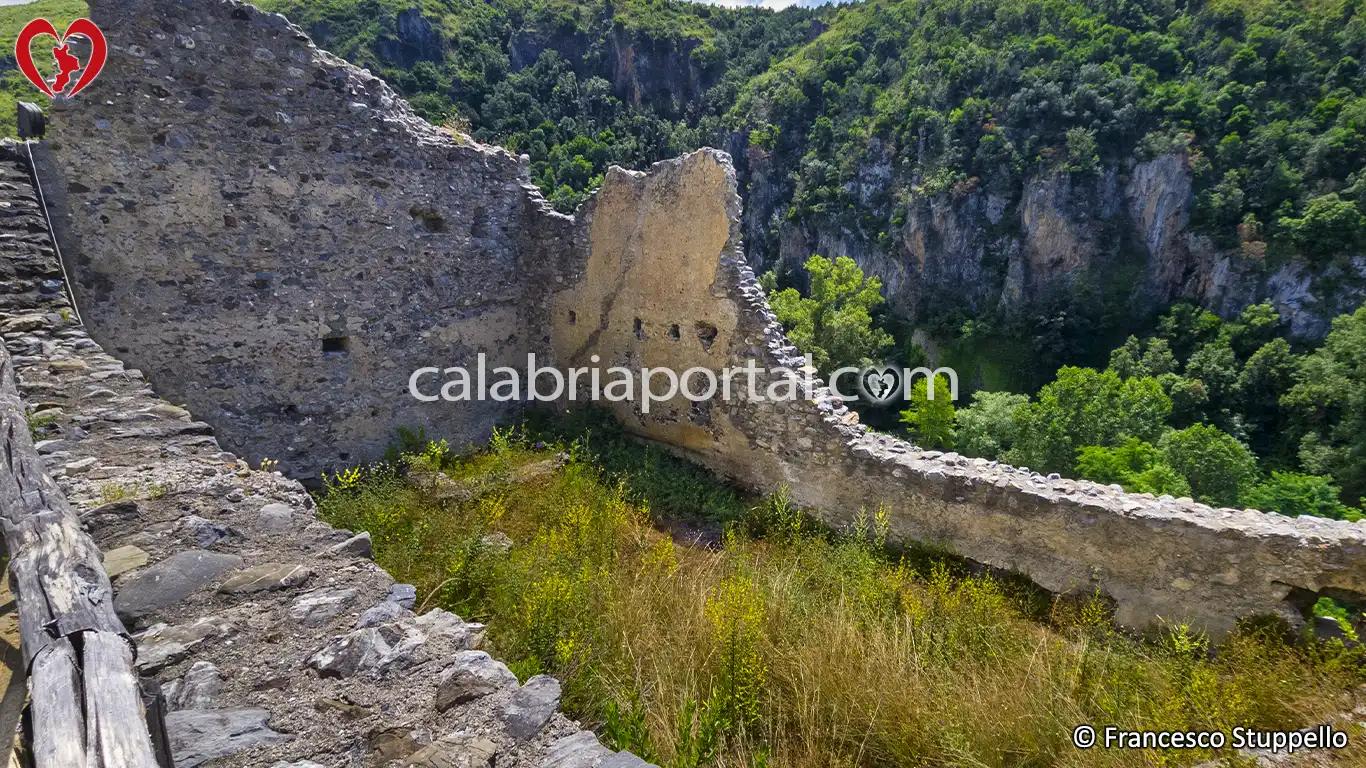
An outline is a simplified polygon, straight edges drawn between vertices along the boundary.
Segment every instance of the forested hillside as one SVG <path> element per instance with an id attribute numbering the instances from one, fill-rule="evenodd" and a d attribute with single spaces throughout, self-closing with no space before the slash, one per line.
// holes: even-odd
<path id="1" fill-rule="evenodd" d="M 1264 298 L 1283 309 L 1292 338 L 1323 338 L 1334 316 L 1353 310 L 1366 295 L 1366 99 L 1366 27 L 1359 0 L 1164 3 L 997 0 L 879 1 L 775 12 L 656 0 L 325 0 L 264 0 L 309 30 L 318 43 L 372 69 L 396 84 L 425 116 L 532 156 L 534 179 L 560 210 L 571 211 L 613 163 L 635 168 L 707 144 L 731 150 L 746 188 L 745 238 L 752 263 L 778 269 L 781 282 L 803 285 L 800 267 L 812 253 L 847 255 L 884 281 L 889 327 L 908 344 L 912 328 L 933 352 L 986 386 L 1033 389 L 1069 362 L 1099 363 L 1129 332 L 1147 332 L 1170 303 L 1186 298 L 1229 318 Z"/>
<path id="2" fill-rule="evenodd" d="M 736 10 L 662 0 L 324 0 L 268 0 L 261 5 L 282 12 L 309 31 L 319 45 L 367 67 L 398 87 L 426 118 L 467 131 L 478 139 L 532 155 L 535 181 L 560 210 L 573 211 L 612 163 L 637 168 L 709 144 L 726 134 L 722 118 L 751 77 L 768 69 L 770 61 L 820 32 L 812 14 L 795 8 L 778 14 L 752 9 Z"/>

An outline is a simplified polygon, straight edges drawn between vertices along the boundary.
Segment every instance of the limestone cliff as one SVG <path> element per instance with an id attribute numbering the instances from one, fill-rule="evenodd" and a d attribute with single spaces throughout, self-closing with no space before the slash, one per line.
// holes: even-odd
<path id="1" fill-rule="evenodd" d="M 1192 175 L 1186 155 L 1174 153 L 1089 174 L 1053 173 L 1034 176 L 1013 190 L 985 189 L 970 183 L 930 196 L 914 191 L 915 181 L 894 176 L 887 160 L 870 160 L 865 175 L 884 180 L 886 188 L 858 192 L 865 216 L 888 223 L 891 236 L 879 242 L 875 232 L 813 216 L 793 223 L 778 215 L 790 204 L 790 183 L 781 177 L 784 170 L 761 152 L 748 151 L 745 235 L 753 263 L 792 268 L 814 253 L 851 256 L 867 271 L 882 277 L 892 309 L 909 318 L 925 318 L 956 309 L 970 315 L 1028 310 L 1083 288 L 1138 316 L 1161 309 L 1175 300 L 1190 300 L 1228 318 L 1250 304 L 1269 298 L 1289 321 L 1293 336 L 1314 339 L 1326 334 L 1331 318 L 1366 301 L 1366 254 L 1350 260 L 1351 269 L 1330 268 L 1314 274 L 1299 264 L 1279 264 L 1265 258 L 1265 244 L 1252 239 L 1235 248 L 1222 248 L 1192 228 Z"/>

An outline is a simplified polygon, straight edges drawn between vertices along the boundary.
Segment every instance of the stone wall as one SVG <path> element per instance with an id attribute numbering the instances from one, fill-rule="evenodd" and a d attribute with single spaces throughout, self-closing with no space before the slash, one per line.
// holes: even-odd
<path id="1" fill-rule="evenodd" d="M 1054 593 L 1104 594 L 1114 599 L 1120 623 L 1143 628 L 1156 620 L 1187 621 L 1221 634 L 1240 616 L 1277 613 L 1297 623 L 1318 593 L 1358 601 L 1366 592 L 1366 524 L 1211 507 L 1185 499 L 1128 494 L 1118 487 L 1049 477 L 981 459 L 918 449 L 909 443 L 871 432 L 822 385 L 797 402 L 752 402 L 745 396 L 740 377 L 731 402 L 690 403 L 680 397 L 645 414 L 638 403 L 614 405 L 626 427 L 759 491 L 789 487 L 795 501 L 837 527 L 851 523 L 860 511 L 889 510 L 893 538 L 942 546 L 975 561 L 1022 574 Z M 741 367 L 752 358 L 760 369 L 800 369 L 806 362 L 785 338 L 748 266 L 739 240 L 740 210 L 729 158 L 721 152 L 704 151 L 653 166 L 649 174 L 614 172 L 583 216 L 590 243 L 589 265 L 582 278 L 554 300 L 554 345 L 578 365 L 589 352 L 600 353 L 604 365 Z M 692 329 L 716 325 L 709 349 Z M 757 391 L 763 394 L 778 377 L 762 376 Z"/>
<path id="2" fill-rule="evenodd" d="M 314 48 L 295 26 L 232 0 L 95 0 L 91 14 L 111 38 L 110 64 L 92 89 L 53 115 L 52 156 L 66 183 L 78 298 L 96 337 L 148 371 L 154 384 L 205 418 L 246 456 L 279 458 L 295 474 L 376 458 L 395 427 L 416 426 L 457 443 L 478 440 L 495 421 L 515 415 L 515 406 L 486 402 L 419 404 L 407 395 L 407 377 L 418 366 L 472 365 L 474 353 L 520 368 L 531 351 L 559 364 L 642 367 L 801 366 L 802 360 L 781 333 L 744 258 L 734 171 L 727 154 L 707 149 L 638 173 L 613 169 L 599 194 L 572 218 L 548 212 L 512 156 L 425 126 L 384 84 Z M 1366 525 L 1211 508 L 1187 500 L 1159 499 L 917 448 L 868 431 L 823 387 L 797 403 L 750 402 L 741 390 L 697 405 L 678 397 L 645 413 L 639 401 L 612 406 L 629 429 L 757 490 L 789 486 L 796 500 L 837 526 L 885 505 L 897 539 L 942 545 L 981 563 L 1018 572 L 1054 592 L 1101 592 L 1115 599 L 1121 623 L 1144 627 L 1160 617 L 1223 632 L 1241 615 L 1273 612 L 1293 618 L 1316 594 L 1366 595 Z"/>
<path id="3" fill-rule="evenodd" d="M 286 19 L 237 2 L 95 0 L 89 9 L 111 43 L 109 61 L 97 81 L 75 101 L 54 105 L 48 146 L 67 198 L 61 229 L 70 232 L 73 276 L 82 311 L 98 340 L 152 375 L 162 393 L 214 422 L 227 443 L 252 459 L 271 457 L 298 476 L 316 476 L 322 468 L 376 457 L 399 426 L 421 427 L 459 443 L 483 441 L 492 425 L 511 416 L 513 406 L 489 402 L 466 408 L 418 402 L 406 395 L 408 376 L 420 365 L 470 363 L 483 351 L 492 367 L 543 347 L 537 308 L 550 276 L 563 273 L 559 254 L 570 255 L 569 220 L 546 209 L 515 156 L 444 132 L 420 120 L 384 82 L 317 49 Z"/>
<path id="4" fill-rule="evenodd" d="M 138 673 L 161 686 L 169 712 L 165 720 L 177 768 L 201 765 L 288 768 L 348 768 L 372 765 L 487 768 L 650 768 L 630 752 L 614 753 L 557 711 L 561 688 L 550 676 L 537 676 L 520 685 L 508 668 L 479 649 L 484 627 L 438 609 L 414 616 L 418 594 L 370 561 L 370 536 L 336 529 L 316 519 L 315 504 L 301 485 L 276 471 L 257 470 L 219 446 L 210 426 L 157 396 L 141 374 L 108 354 L 79 325 L 64 294 L 62 275 L 21 147 L 0 143 L 0 355 L 11 355 L 41 456 L 98 547 L 113 585 L 115 610 L 134 634 Z"/>

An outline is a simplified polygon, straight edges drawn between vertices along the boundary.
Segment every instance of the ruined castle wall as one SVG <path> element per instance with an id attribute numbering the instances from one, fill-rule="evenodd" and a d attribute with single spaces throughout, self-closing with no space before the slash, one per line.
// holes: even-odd
<path id="1" fill-rule="evenodd" d="M 901 440 L 871 432 L 822 385 L 797 402 L 755 402 L 737 385 L 729 402 L 690 403 L 681 397 L 643 413 L 639 401 L 614 405 L 628 428 L 760 491 L 789 487 L 795 501 L 837 527 L 851 523 L 860 510 L 888 509 L 894 539 L 940 545 L 980 563 L 1024 574 L 1046 589 L 1061 593 L 1101 593 L 1115 600 L 1120 623 L 1143 628 L 1159 617 L 1224 632 L 1241 616 L 1275 613 L 1299 622 L 1298 608 L 1308 594 L 1366 594 L 1366 525 L 1315 518 L 1291 518 L 1249 510 L 1215 509 L 1192 501 L 1123 493 L 1118 487 L 1048 477 L 993 462 L 920 449 Z M 784 336 L 744 258 L 738 235 L 741 211 L 728 155 L 706 150 L 654 166 L 648 174 L 614 172 L 583 220 L 591 247 L 584 276 L 553 301 L 554 344 L 579 366 L 591 351 L 602 355 L 602 365 L 738 368 L 752 358 L 760 369 L 800 369 L 805 361 Z M 716 325 L 714 343 L 707 349 L 693 328 Z M 757 391 L 764 394 L 777 377 L 761 376 Z"/>
<path id="2" fill-rule="evenodd" d="M 231 0 L 96 0 L 90 10 L 112 42 L 106 73 L 76 101 L 54 109 L 50 154 L 65 179 L 77 294 L 94 338 L 142 369 L 173 402 L 187 404 L 241 454 L 282 459 L 295 475 L 377 458 L 396 427 L 417 427 L 459 443 L 480 440 L 495 421 L 515 415 L 516 403 L 419 403 L 408 396 L 408 376 L 421 366 L 471 365 L 480 351 L 492 365 L 522 366 L 529 351 L 561 366 L 706 368 L 800 366 L 803 361 L 781 332 L 743 255 L 734 172 L 727 154 L 708 150 L 656 165 L 646 174 L 613 169 L 596 198 L 571 218 L 548 211 L 511 154 L 451 136 L 421 122 L 382 82 L 316 49 L 288 21 Z M 999 464 L 932 452 L 869 431 L 823 387 L 796 403 L 756 402 L 740 388 L 706 402 L 619 403 L 612 406 L 629 429 L 757 490 L 790 488 L 796 501 L 837 526 L 885 505 L 897 539 L 943 545 L 978 562 L 1019 572 L 1054 592 L 1101 592 L 1115 599 L 1121 622 L 1140 627 L 1159 617 L 1224 631 L 1243 614 L 1292 612 L 1289 602 L 1320 594 L 1366 594 L 1366 525 L 1229 510 L 1038 475 Z"/>
<path id="3" fill-rule="evenodd" d="M 54 105 L 47 145 L 67 192 L 64 228 L 73 241 L 71 269 L 82 313 L 99 341 L 151 375 L 162 393 L 215 423 L 224 442 L 250 458 L 273 457 L 294 474 L 315 476 L 323 467 L 376 458 L 399 426 L 422 427 L 457 444 L 480 441 L 518 406 L 496 402 L 422 404 L 407 395 L 409 375 L 419 366 L 469 364 L 483 351 L 490 365 L 525 362 L 525 354 L 544 345 L 539 298 L 573 249 L 566 218 L 548 212 L 515 156 L 441 131 L 420 119 L 380 80 L 318 49 L 283 17 L 232 1 L 93 0 L 90 13 L 111 42 L 107 66 L 92 86 L 67 105 Z"/>

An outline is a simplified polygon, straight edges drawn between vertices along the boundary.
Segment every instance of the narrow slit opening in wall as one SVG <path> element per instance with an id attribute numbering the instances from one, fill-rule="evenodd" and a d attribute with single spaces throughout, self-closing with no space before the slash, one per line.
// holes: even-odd
<path id="1" fill-rule="evenodd" d="M 323 354 L 327 356 L 344 354 L 349 351 L 349 338 L 344 336 L 337 337 L 328 337 L 321 340 Z"/>
<path id="2" fill-rule="evenodd" d="M 571 325 L 575 325 L 577 321 L 577 316 L 575 311 L 571 310 L 568 313 L 568 323 Z"/>
<path id="3" fill-rule="evenodd" d="M 671 324 L 669 330 L 669 337 L 673 340 L 679 340 L 681 337 L 680 325 L 676 324 Z"/>
<path id="4" fill-rule="evenodd" d="M 637 339 L 645 339 L 646 335 L 643 326 L 643 321 L 638 317 L 634 319 L 634 332 Z"/>

